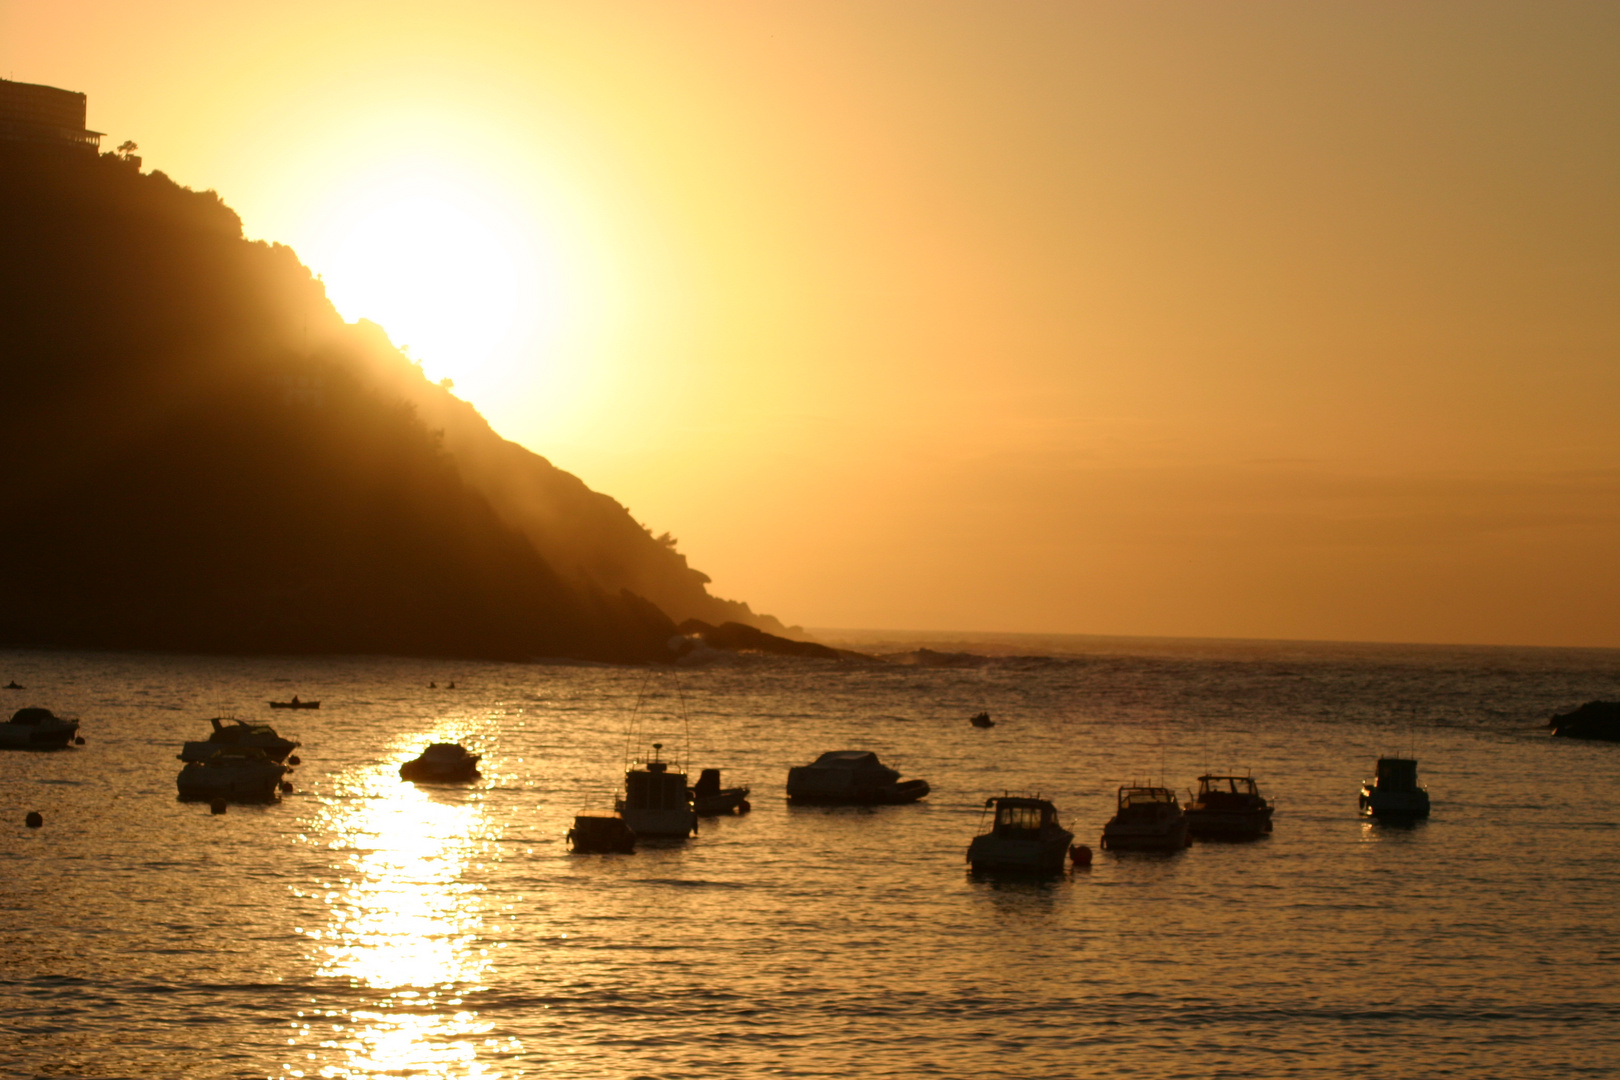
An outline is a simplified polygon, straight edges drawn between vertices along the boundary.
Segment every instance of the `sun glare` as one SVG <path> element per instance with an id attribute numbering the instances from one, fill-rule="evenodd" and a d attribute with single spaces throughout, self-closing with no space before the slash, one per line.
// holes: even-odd
<path id="1" fill-rule="evenodd" d="M 542 362 L 545 345 L 557 333 L 566 305 L 562 276 L 540 226 L 515 203 L 464 179 L 426 171 L 358 185 L 323 214 L 309 262 L 323 276 L 330 298 L 346 320 L 367 319 L 381 324 L 435 378 L 447 376 L 494 393 L 507 381 L 502 369 Z"/>

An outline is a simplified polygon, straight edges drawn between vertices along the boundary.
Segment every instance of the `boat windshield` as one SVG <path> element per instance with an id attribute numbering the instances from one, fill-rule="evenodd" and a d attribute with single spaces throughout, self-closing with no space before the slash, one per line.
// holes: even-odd
<path id="1" fill-rule="evenodd" d="M 1176 801 L 1173 793 L 1168 788 L 1133 788 L 1121 790 L 1119 797 L 1119 805 L 1123 808 L 1156 804 L 1172 804 Z"/>
<path id="2" fill-rule="evenodd" d="M 1004 804 L 998 807 L 996 817 L 996 827 L 998 831 L 1012 830 L 1038 832 L 1042 827 L 1045 815 L 1044 808 L 1037 805 Z"/>

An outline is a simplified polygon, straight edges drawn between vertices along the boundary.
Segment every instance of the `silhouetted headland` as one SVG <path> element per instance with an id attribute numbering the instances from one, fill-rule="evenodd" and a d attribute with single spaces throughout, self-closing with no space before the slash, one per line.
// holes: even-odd
<path id="1" fill-rule="evenodd" d="M 0 645 L 231 652 L 364 652 L 515 659 L 550 656 L 622 661 L 668 659 L 677 621 L 694 618 L 783 629 L 775 620 L 714 596 L 667 535 L 657 539 L 620 504 L 494 432 L 472 406 L 432 383 L 371 323 L 344 324 L 318 281 L 287 246 L 244 240 L 240 220 L 216 194 L 181 188 L 160 172 L 142 173 L 133 156 L 0 138 L 0 373 L 5 404 L 0 457 L 7 464 L 0 531 Z"/>

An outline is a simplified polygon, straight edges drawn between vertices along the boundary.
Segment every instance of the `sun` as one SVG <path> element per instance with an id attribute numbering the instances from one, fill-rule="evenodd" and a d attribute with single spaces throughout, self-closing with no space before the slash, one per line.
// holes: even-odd
<path id="1" fill-rule="evenodd" d="M 558 324 L 566 302 L 560 274 L 548 254 L 543 233 L 522 205 L 472 180 L 425 169 L 358 183 L 322 215 L 312 266 L 322 274 L 330 299 L 347 321 L 364 318 L 382 325 L 433 376 L 498 389 L 501 369 L 537 361 L 548 331 Z"/>

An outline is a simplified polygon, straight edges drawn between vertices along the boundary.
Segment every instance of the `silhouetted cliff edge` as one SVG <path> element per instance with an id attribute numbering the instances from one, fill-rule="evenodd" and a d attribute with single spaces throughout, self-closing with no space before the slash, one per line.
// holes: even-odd
<path id="1" fill-rule="evenodd" d="M 213 192 L 197 193 L 107 156 L 65 155 L 0 144 L 0 645 L 252 652 L 373 652 L 513 658 L 559 656 L 612 660 L 665 659 L 678 619 L 778 623 L 706 593 L 707 578 L 637 524 L 624 507 L 493 432 L 473 408 L 433 384 L 372 325 L 345 325 L 290 248 L 242 239 L 239 218 Z"/>

